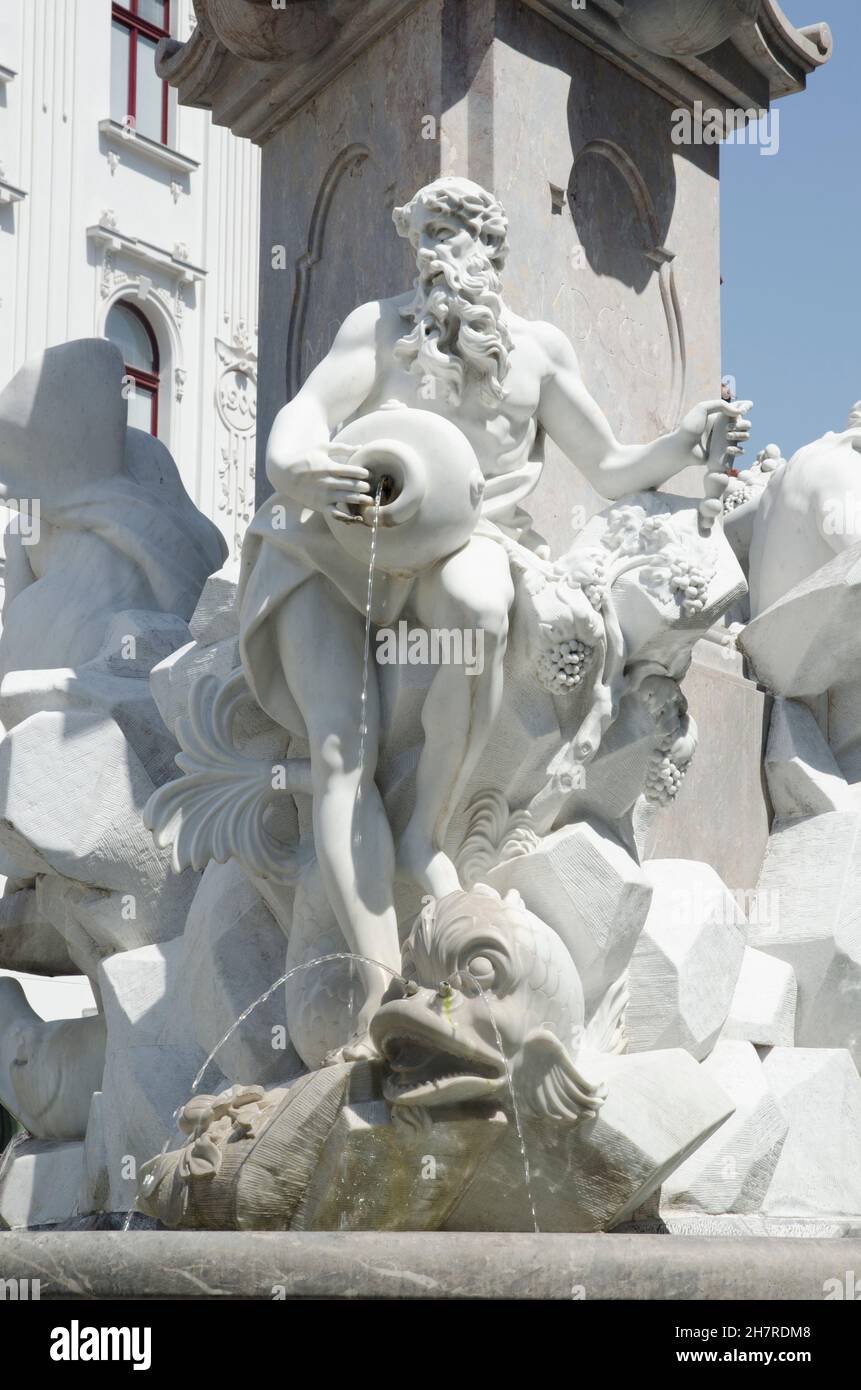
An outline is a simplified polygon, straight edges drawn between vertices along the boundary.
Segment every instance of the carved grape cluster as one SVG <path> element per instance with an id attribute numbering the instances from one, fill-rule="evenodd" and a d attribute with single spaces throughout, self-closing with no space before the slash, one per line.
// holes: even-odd
<path id="1" fill-rule="evenodd" d="M 563 694 L 573 689 L 580 684 L 594 654 L 594 649 L 575 637 L 556 644 L 539 656 L 536 669 L 537 678 L 544 689 L 553 694 Z"/>
<path id="2" fill-rule="evenodd" d="M 583 591 L 588 600 L 597 611 L 600 611 L 607 599 L 607 591 L 606 580 L 604 574 L 596 575 L 595 581 L 591 583 L 587 582 L 583 584 Z"/>
<path id="3" fill-rule="evenodd" d="M 751 500 L 754 494 L 753 489 L 745 483 L 738 483 L 727 488 L 723 496 L 723 510 L 726 515 Z"/>
<path id="4" fill-rule="evenodd" d="M 682 608 L 686 616 L 692 617 L 704 609 L 711 578 L 683 555 L 679 554 L 670 558 L 670 564 L 673 588 L 683 593 Z"/>
<path id="5" fill-rule="evenodd" d="M 666 753 L 658 753 L 649 766 L 646 777 L 645 792 L 647 799 L 665 806 L 674 799 L 677 794 L 688 766 L 678 764 Z"/>

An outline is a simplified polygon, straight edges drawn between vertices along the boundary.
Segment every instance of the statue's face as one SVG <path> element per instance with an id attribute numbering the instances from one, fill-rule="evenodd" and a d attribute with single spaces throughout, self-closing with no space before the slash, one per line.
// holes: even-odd
<path id="1" fill-rule="evenodd" d="M 494 404 L 502 399 L 512 339 L 504 322 L 499 271 L 505 258 L 504 217 L 481 214 L 481 190 L 467 184 L 462 201 L 457 187 L 445 190 L 442 195 L 431 187 L 416 196 L 408 207 L 396 209 L 395 218 L 399 234 L 408 238 L 416 256 L 418 277 L 409 311 L 415 326 L 397 345 L 396 356 L 407 370 L 440 381 L 447 401 L 459 405 L 467 374 L 477 378 L 484 403 Z"/>
<path id="2" fill-rule="evenodd" d="M 427 288 L 444 279 L 439 266 L 440 255 L 457 264 L 464 272 L 474 267 L 477 260 L 488 261 L 490 247 L 480 234 L 476 234 L 453 213 L 436 211 L 423 207 L 416 209 L 411 239 L 416 253 L 419 272 Z"/>

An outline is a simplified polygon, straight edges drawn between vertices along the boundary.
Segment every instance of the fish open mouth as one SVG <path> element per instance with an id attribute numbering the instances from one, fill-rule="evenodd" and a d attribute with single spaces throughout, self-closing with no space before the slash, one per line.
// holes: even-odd
<path id="1" fill-rule="evenodd" d="M 460 1101 L 494 1097 L 504 1083 L 505 1072 L 504 1063 L 489 1056 L 478 1058 L 466 1049 L 421 1037 L 399 1032 L 391 1034 L 382 1041 L 381 1050 L 390 1072 L 384 1082 L 384 1095 L 391 1104 L 416 1105 L 450 1104 Z"/>

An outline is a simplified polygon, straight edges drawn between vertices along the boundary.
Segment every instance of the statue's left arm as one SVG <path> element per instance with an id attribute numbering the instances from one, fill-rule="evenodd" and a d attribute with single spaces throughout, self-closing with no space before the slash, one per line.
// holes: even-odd
<path id="1" fill-rule="evenodd" d="M 538 412 L 539 423 L 552 440 L 573 460 L 599 494 L 613 500 L 639 490 L 657 487 L 694 462 L 720 468 L 725 454 L 737 455 L 749 434 L 750 426 L 743 414 L 749 403 L 738 404 L 717 400 L 700 403 L 687 414 L 677 429 L 646 445 L 625 445 L 616 440 L 605 416 L 585 386 L 574 350 L 563 333 L 547 324 L 534 325 L 544 351 L 546 366 Z M 705 442 L 717 419 L 723 419 L 727 429 L 716 432 L 711 449 Z"/>

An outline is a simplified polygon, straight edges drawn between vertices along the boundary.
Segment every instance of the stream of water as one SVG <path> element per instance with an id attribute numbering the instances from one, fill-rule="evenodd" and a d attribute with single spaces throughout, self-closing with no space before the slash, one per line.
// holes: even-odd
<path id="1" fill-rule="evenodd" d="M 403 984 L 407 983 L 406 978 L 382 963 L 354 953 L 346 952 L 334 952 L 302 963 L 283 973 L 237 1017 L 209 1054 L 193 1080 L 190 1096 L 195 1094 L 207 1070 L 221 1048 L 257 1007 L 268 1000 L 275 991 L 299 972 L 336 960 L 350 960 L 351 964 L 356 961 L 378 967 Z M 135 1212 L 134 1208 L 126 1213 L 123 1231 L 128 1231 Z M 169 1135 L 160 1151 L 162 1155 L 166 1153 L 175 1136 Z M 174 1121 L 178 1122 L 183 1105 L 174 1112 Z"/>
<path id="2" fill-rule="evenodd" d="M 524 1183 L 526 1195 L 530 1210 L 534 1232 L 540 1234 L 531 1182 L 531 1173 L 524 1133 L 515 1093 L 510 1065 L 490 1002 L 480 984 L 470 971 L 465 972 L 475 985 L 488 1013 L 495 1037 L 498 1050 L 503 1061 L 516 1131 L 519 1143 L 524 1175 Z"/>
<path id="3" fill-rule="evenodd" d="M 262 994 L 249 1005 L 237 1018 L 213 1049 L 193 1080 L 191 1095 L 194 1095 L 207 1069 L 221 1048 L 257 1007 L 268 1000 L 275 991 L 297 973 L 336 960 L 345 960 L 356 961 L 377 967 L 387 972 L 389 976 L 406 984 L 406 978 L 382 963 L 355 953 L 347 952 L 333 952 L 295 966 L 283 974 Z"/>
<path id="4" fill-rule="evenodd" d="M 368 727 L 368 694 L 370 674 L 370 656 L 373 598 L 379 519 L 383 486 L 380 481 L 374 498 L 367 591 L 366 598 L 360 721 L 359 781 L 356 799 L 354 844 L 360 847 L 362 840 L 360 810 L 362 800 L 365 766 L 365 755 Z"/>

